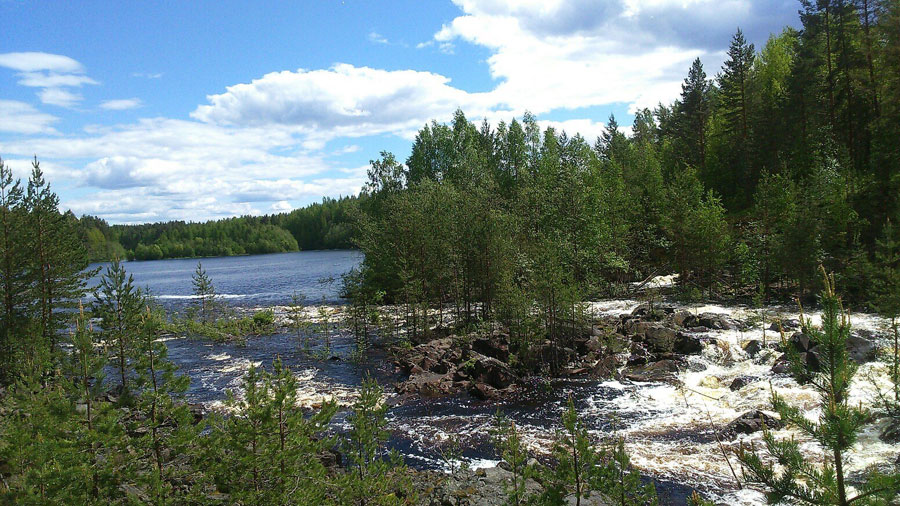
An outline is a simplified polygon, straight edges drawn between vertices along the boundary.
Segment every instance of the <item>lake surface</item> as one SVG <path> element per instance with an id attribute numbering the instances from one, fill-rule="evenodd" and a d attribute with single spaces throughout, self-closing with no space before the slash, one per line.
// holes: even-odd
<path id="1" fill-rule="evenodd" d="M 336 303 L 340 301 L 339 294 L 342 276 L 358 265 L 363 259 L 362 253 L 354 250 L 334 250 L 330 251 L 305 251 L 275 254 L 194 259 L 176 259 L 124 262 L 125 270 L 134 277 L 135 286 L 146 289 L 168 309 L 179 309 L 193 298 L 192 277 L 199 261 L 216 288 L 218 294 L 232 305 L 244 307 L 283 305 L 290 303 L 292 294 L 296 292 L 306 297 L 307 303 Z M 100 263 L 90 266 L 104 269 L 88 284 L 94 287 L 108 264 Z"/>

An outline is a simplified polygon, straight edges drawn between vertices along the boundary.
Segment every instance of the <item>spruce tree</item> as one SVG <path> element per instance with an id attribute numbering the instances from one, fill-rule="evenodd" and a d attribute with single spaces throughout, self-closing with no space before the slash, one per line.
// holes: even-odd
<path id="1" fill-rule="evenodd" d="M 807 371 L 807 375 L 820 400 L 820 413 L 817 421 L 809 420 L 800 408 L 791 405 L 773 389 L 772 404 L 785 424 L 796 429 L 820 445 L 826 454 L 825 465 L 819 466 L 809 460 L 802 452 L 796 439 L 778 441 L 768 429 L 763 432 L 767 452 L 775 462 L 765 460 L 755 450 L 742 448 L 738 455 L 746 470 L 744 475 L 749 481 L 762 484 L 767 490 L 765 495 L 771 504 L 785 501 L 814 505 L 883 504 L 895 498 L 900 489 L 900 476 L 874 476 L 857 486 L 855 495 L 848 488 L 846 468 L 847 453 L 856 441 L 863 426 L 870 419 L 867 411 L 848 402 L 849 390 L 858 366 L 850 360 L 846 342 L 850 335 L 850 320 L 835 290 L 834 277 L 821 268 L 824 282 L 824 289 L 819 300 L 822 307 L 822 327 L 817 329 L 801 315 L 803 331 L 819 349 L 820 372 Z M 791 359 L 795 368 L 805 367 L 794 355 Z"/>

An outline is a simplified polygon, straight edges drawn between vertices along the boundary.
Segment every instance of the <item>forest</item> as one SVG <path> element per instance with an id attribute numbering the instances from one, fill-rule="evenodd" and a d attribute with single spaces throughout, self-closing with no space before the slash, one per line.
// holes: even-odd
<path id="1" fill-rule="evenodd" d="M 110 225 L 104 220 L 91 216 L 83 216 L 78 221 L 78 232 L 92 262 L 109 261 L 115 258 L 134 260 L 154 260 L 168 258 L 184 258 L 276 253 L 302 250 L 345 249 L 352 247 L 350 235 L 351 208 L 355 208 L 358 197 L 342 197 L 337 199 L 325 198 L 319 203 L 314 203 L 287 213 L 259 216 L 244 216 L 200 223 L 177 221 L 135 225 Z"/>
<path id="2" fill-rule="evenodd" d="M 412 474 L 389 447 L 382 388 L 367 378 L 337 435 L 328 429 L 339 408 L 329 402 L 309 411 L 296 406 L 297 379 L 276 357 L 269 368 L 251 367 L 221 413 L 193 413 L 185 395 L 189 380 L 167 359 L 166 316 L 133 282 L 118 261 L 111 262 L 86 306 L 90 260 L 245 254 L 354 245 L 366 255 L 361 266 L 344 280 L 349 312 L 366 326 L 384 302 L 403 308 L 406 349 L 436 331 L 435 312 L 463 337 L 497 323 L 509 333 L 508 354 L 517 369 L 555 375 L 566 369 L 566 353 L 577 348 L 584 300 L 621 295 L 654 275 L 677 273 L 677 296 L 687 300 L 730 299 L 754 305 L 796 297 L 801 305 L 814 299 L 823 312 L 820 327 L 803 320 L 798 327 L 820 351 L 816 368 L 782 341 L 791 376 L 808 384 L 820 417 L 814 422 L 772 390 L 772 406 L 782 422 L 793 425 L 827 453 L 809 452 L 794 439 L 778 440 L 764 427 L 765 459 L 754 446 L 737 451 L 745 481 L 758 485 L 771 503 L 826 504 L 891 504 L 900 490 L 896 466 L 845 482 L 846 454 L 874 414 L 849 402 L 849 387 L 858 369 L 847 351 L 850 328 L 847 306 L 876 311 L 892 324 L 891 389 L 879 407 L 896 423 L 900 418 L 900 365 L 897 319 L 900 314 L 900 31 L 900 4 L 894 0 L 801 1 L 801 27 L 773 35 L 759 50 L 735 32 L 722 70 L 710 77 L 698 58 L 688 70 L 678 101 L 638 111 L 628 136 L 610 116 L 605 133 L 595 142 L 540 126 L 532 114 L 495 125 L 472 123 L 458 110 L 449 125 L 434 121 L 419 131 L 405 164 L 386 151 L 373 161 L 362 196 L 330 200 L 282 215 L 234 218 L 212 222 L 120 226 L 62 211 L 36 160 L 27 182 L 16 181 L 0 161 L 0 502 L 21 504 L 421 504 Z M 593 490 L 617 504 L 658 504 L 654 488 L 641 482 L 620 442 L 595 448 L 570 399 L 546 462 L 532 462 L 513 424 L 497 415 L 493 444 L 509 469 L 503 499 L 508 504 L 582 504 Z M 527 487 L 532 477 L 542 483 L 539 492 Z M 695 494 L 692 504 L 710 504 Z"/>

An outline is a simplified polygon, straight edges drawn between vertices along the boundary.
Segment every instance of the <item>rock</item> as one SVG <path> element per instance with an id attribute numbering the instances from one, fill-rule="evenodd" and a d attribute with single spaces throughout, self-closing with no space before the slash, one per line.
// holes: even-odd
<path id="1" fill-rule="evenodd" d="M 472 341 L 472 349 L 486 356 L 495 358 L 504 362 L 508 361 L 509 355 L 508 338 L 499 334 L 495 334 L 487 337 L 481 337 Z"/>
<path id="2" fill-rule="evenodd" d="M 650 305 L 642 303 L 631 312 L 631 315 L 641 317 L 653 314 L 671 314 L 675 312 L 676 309 L 674 305 L 662 303 L 652 305 L 652 313 Z"/>
<path id="3" fill-rule="evenodd" d="M 189 403 L 188 408 L 193 418 L 193 423 L 195 424 L 200 423 L 203 419 L 205 414 L 205 410 L 203 405 L 199 403 Z"/>
<path id="4" fill-rule="evenodd" d="M 498 389 L 504 389 L 516 382 L 517 378 L 508 365 L 492 357 L 488 357 L 473 351 L 472 356 L 474 360 L 470 376 L 476 382 L 484 383 Z"/>
<path id="5" fill-rule="evenodd" d="M 498 400 L 501 396 L 497 389 L 484 383 L 474 383 L 468 392 L 474 397 L 484 400 Z"/>
<path id="6" fill-rule="evenodd" d="M 400 393 L 413 394 L 418 394 L 422 396 L 429 397 L 444 395 L 451 393 L 452 389 L 452 382 L 448 375 L 444 375 L 430 372 L 425 372 L 412 376 L 406 381 L 397 386 Z"/>
<path id="7" fill-rule="evenodd" d="M 786 319 L 779 322 L 778 321 L 774 322 L 769 326 L 768 330 L 777 331 L 783 329 L 784 331 L 798 329 L 802 326 L 800 320 L 796 319 Z"/>
<path id="8" fill-rule="evenodd" d="M 737 328 L 737 324 L 730 318 L 724 315 L 713 313 L 701 313 L 697 318 L 698 325 L 712 329 L 719 330 L 733 330 Z"/>
<path id="9" fill-rule="evenodd" d="M 693 326 L 696 322 L 696 316 L 688 311 L 683 310 L 674 312 L 670 318 L 673 324 L 682 327 L 689 327 Z"/>
<path id="10" fill-rule="evenodd" d="M 771 371 L 775 374 L 787 374 L 791 372 L 791 364 L 787 357 L 788 356 L 783 355 L 777 359 L 773 365 Z"/>
<path id="11" fill-rule="evenodd" d="M 729 387 L 730 391 L 736 391 L 741 389 L 757 380 L 758 378 L 751 376 L 739 376 L 732 381 Z"/>
<path id="12" fill-rule="evenodd" d="M 762 342 L 758 340 L 751 340 L 745 344 L 744 343 L 743 350 L 749 357 L 754 358 L 762 351 L 763 347 Z"/>
<path id="13" fill-rule="evenodd" d="M 860 333 L 855 333 L 847 339 L 847 346 L 850 358 L 859 364 L 870 362 L 877 358 L 877 348 L 873 340 L 864 336 Z"/>
<path id="14" fill-rule="evenodd" d="M 615 356 L 607 356 L 597 362 L 597 364 L 592 368 L 591 373 L 592 376 L 599 379 L 608 379 L 613 377 L 616 375 L 618 368 L 618 362 Z"/>
<path id="15" fill-rule="evenodd" d="M 676 375 L 678 371 L 678 364 L 673 360 L 663 360 L 641 366 L 628 366 L 623 373 L 623 377 L 635 382 L 657 382 L 678 383 Z"/>
<path id="16" fill-rule="evenodd" d="M 641 341 L 646 344 L 648 350 L 653 353 L 661 353 L 672 352 L 674 348 L 677 335 L 675 330 L 659 325 L 645 327 Z"/>
<path id="17" fill-rule="evenodd" d="M 896 443 L 900 442 L 900 420 L 891 418 L 886 426 L 880 431 L 879 438 L 883 441 L 889 443 Z"/>
<path id="18" fill-rule="evenodd" d="M 588 352 L 600 352 L 603 346 L 598 335 L 594 335 L 585 343 L 585 347 Z"/>
<path id="19" fill-rule="evenodd" d="M 782 421 L 759 410 L 756 410 L 745 413 L 730 423 L 724 428 L 723 433 L 734 438 L 738 434 L 749 434 L 763 430 L 764 426 L 770 429 L 778 429 L 783 426 Z"/>
<path id="20" fill-rule="evenodd" d="M 820 370 L 820 362 L 816 343 L 808 336 L 800 332 L 795 332 L 790 338 L 788 343 L 794 350 L 798 352 L 801 362 L 811 371 L 816 372 Z"/>
<path id="21" fill-rule="evenodd" d="M 695 336 L 681 332 L 679 332 L 676 336 L 674 343 L 673 349 L 676 353 L 685 354 L 691 354 L 700 353 L 703 349 L 703 345 L 701 340 Z"/>

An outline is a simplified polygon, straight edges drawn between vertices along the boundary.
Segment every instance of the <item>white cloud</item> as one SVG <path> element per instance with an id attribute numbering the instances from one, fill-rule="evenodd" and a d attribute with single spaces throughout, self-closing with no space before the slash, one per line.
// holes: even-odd
<path id="1" fill-rule="evenodd" d="M 306 133 L 307 147 L 316 148 L 332 138 L 391 133 L 410 137 L 430 119 L 447 120 L 455 109 L 461 108 L 473 117 L 481 117 L 493 109 L 489 95 L 481 93 L 469 93 L 451 86 L 448 78 L 434 73 L 410 70 L 390 71 L 338 63 L 330 69 L 274 72 L 248 83 L 228 87 L 225 93 L 207 96 L 210 105 L 201 105 L 192 113 L 192 117 L 211 124 L 249 126 L 280 125 Z"/>
<path id="2" fill-rule="evenodd" d="M 139 72 L 135 72 L 131 74 L 133 78 L 134 77 L 150 79 L 158 79 L 162 78 L 164 74 L 160 72 L 161 73 L 151 73 Z"/>
<path id="3" fill-rule="evenodd" d="M 83 73 L 84 69 L 81 63 L 69 57 L 61 55 L 39 52 L 16 52 L 0 54 L 0 66 L 6 67 L 21 72 L 49 71 L 63 73 Z"/>
<path id="4" fill-rule="evenodd" d="M 164 118 L 152 118 L 114 127 L 94 126 L 82 134 L 56 138 L 48 137 L 25 138 L 10 142 L 0 142 L 0 152 L 21 159 L 37 154 L 42 163 L 53 169 L 52 180 L 56 187 L 86 187 L 90 192 L 87 196 L 63 200 L 62 204 L 78 214 L 97 214 L 115 222 L 136 222 L 174 219 L 197 220 L 244 214 L 267 212 L 273 203 L 283 201 L 318 200 L 322 195 L 334 196 L 358 193 L 365 180 L 365 167 L 358 167 L 346 172 L 326 160 L 328 154 L 320 152 L 313 153 L 297 148 L 304 137 L 288 128 L 276 126 L 239 128 Z M 9 113 L 21 111 L 30 106 L 19 103 Z M 0 101 L 0 119 L 3 115 L 5 102 Z"/>
<path id="5" fill-rule="evenodd" d="M 42 103 L 63 107 L 72 107 L 82 101 L 82 96 L 67 90 L 63 87 L 79 87 L 85 84 L 99 84 L 84 74 L 84 68 L 82 64 L 68 56 L 39 52 L 0 53 L 0 67 L 5 67 L 17 71 L 18 84 L 28 87 L 42 88 L 37 94 Z"/>
<path id="6" fill-rule="evenodd" d="M 137 98 L 130 98 L 128 99 L 118 99 L 105 101 L 100 104 L 100 108 L 107 110 L 125 110 L 137 108 L 142 105 L 142 101 Z"/>
<path id="7" fill-rule="evenodd" d="M 45 88 L 38 93 L 40 100 L 45 104 L 63 107 L 72 107 L 83 100 L 83 98 L 80 94 L 73 93 L 61 88 Z"/>
<path id="8" fill-rule="evenodd" d="M 10 132 L 22 134 L 53 134 L 57 132 L 51 125 L 59 119 L 52 115 L 40 112 L 32 106 L 24 102 L 0 99 L 0 131 Z M 0 141 L 0 152 L 6 153 L 7 147 Z"/>
<path id="9" fill-rule="evenodd" d="M 389 40 L 382 35 L 374 31 L 373 31 L 368 34 L 369 41 L 378 44 L 389 44 Z"/>

